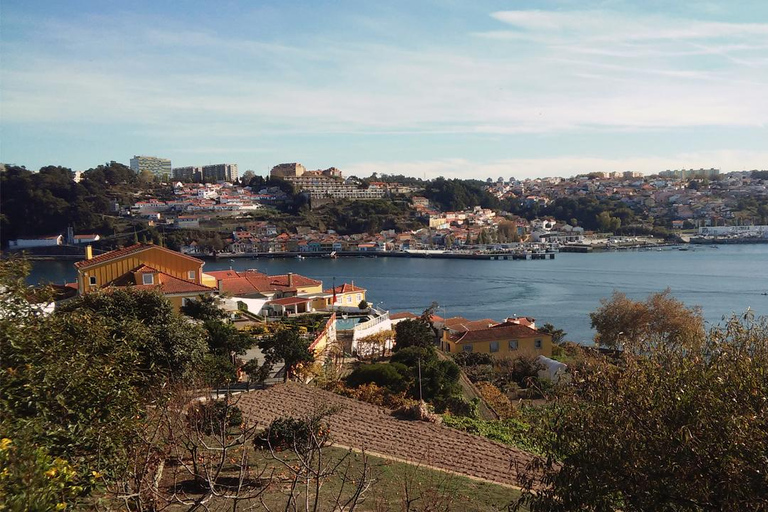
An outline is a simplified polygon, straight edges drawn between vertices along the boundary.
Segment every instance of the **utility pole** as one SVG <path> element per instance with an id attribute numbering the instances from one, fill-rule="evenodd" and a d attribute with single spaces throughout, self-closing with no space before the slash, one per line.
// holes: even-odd
<path id="1" fill-rule="evenodd" d="M 421 365 L 421 360 L 419 357 L 418 362 L 418 369 L 419 389 L 419 394 L 420 402 L 423 402 L 422 389 Z"/>

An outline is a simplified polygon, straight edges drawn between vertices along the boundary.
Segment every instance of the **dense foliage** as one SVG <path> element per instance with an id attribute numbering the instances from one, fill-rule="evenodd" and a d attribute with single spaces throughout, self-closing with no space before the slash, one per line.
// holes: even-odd
<path id="1" fill-rule="evenodd" d="M 532 510 L 626 510 L 765 510 L 768 506 L 768 480 L 766 455 L 768 450 L 768 321 L 754 321 L 749 314 L 729 321 L 726 326 L 713 328 L 708 334 L 649 345 L 642 340 L 629 342 L 613 362 L 602 356 L 588 357 L 582 365 L 572 369 L 573 383 L 561 390 L 559 399 L 543 411 L 547 419 L 533 429 L 534 440 L 545 454 L 530 467 L 528 486 L 537 490 L 526 495 L 524 502 Z"/>
<path id="2" fill-rule="evenodd" d="M 631 349 L 637 348 L 643 350 L 650 344 L 660 343 L 686 345 L 704 336 L 704 330 L 702 317 L 699 308 L 689 309 L 681 302 L 672 297 L 670 290 L 653 294 L 644 301 L 633 301 L 621 292 L 614 292 L 610 300 L 603 299 L 599 308 L 590 315 L 592 327 L 596 330 L 595 340 L 602 346 L 616 348 L 627 346 Z"/>
<path id="3" fill-rule="evenodd" d="M 301 336 L 296 329 L 289 328 L 280 330 L 270 336 L 265 336 L 258 342 L 258 346 L 264 355 L 265 361 L 260 373 L 260 377 L 266 377 L 274 365 L 280 361 L 284 364 L 284 373 L 283 378 L 285 382 L 300 366 L 314 363 L 314 353 L 310 348 L 311 340 Z"/>
<path id="4" fill-rule="evenodd" d="M 102 474 L 107 478 L 117 478 L 127 466 L 127 453 L 139 434 L 148 404 L 163 402 L 164 384 L 190 380 L 206 349 L 203 332 L 175 314 L 167 300 L 155 292 L 130 290 L 93 293 L 70 302 L 53 314 L 43 315 L 39 306 L 27 302 L 28 290 L 24 280 L 29 267 L 21 260 L 0 261 L 0 431 L 13 449 L 5 454 L 9 464 L 27 464 L 26 468 L 8 467 L 10 478 L 0 479 L 0 493 L 14 493 L 14 486 L 22 485 L 13 475 L 27 479 L 22 481 L 30 496 L 45 496 L 53 492 L 60 503 L 72 503 L 88 495 L 95 484 L 94 475 Z M 30 480 L 27 476 L 41 472 L 49 475 L 47 479 Z M 66 480 L 56 477 L 66 471 Z"/>
<path id="5" fill-rule="evenodd" d="M 395 325 L 395 351 L 410 347 L 430 347 L 434 345 L 434 334 L 429 323 L 420 318 L 402 320 Z"/>
<path id="6" fill-rule="evenodd" d="M 427 183 L 425 189 L 424 194 L 430 201 L 439 206 L 442 211 L 454 211 L 463 210 L 477 206 L 494 209 L 500 206 L 498 200 L 484 189 L 482 182 L 478 182 L 473 180 L 463 180 L 455 179 L 447 180 L 440 177 Z"/>

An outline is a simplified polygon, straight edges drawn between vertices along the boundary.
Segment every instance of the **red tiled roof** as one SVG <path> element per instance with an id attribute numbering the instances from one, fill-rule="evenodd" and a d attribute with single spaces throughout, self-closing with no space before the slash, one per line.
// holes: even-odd
<path id="1" fill-rule="evenodd" d="M 217 280 L 224 279 L 235 278 L 240 276 L 236 271 L 232 270 L 224 270 L 222 271 L 212 271 L 205 273 L 217 279 Z"/>
<path id="2" fill-rule="evenodd" d="M 159 288 L 162 293 L 167 294 L 198 293 L 206 293 L 213 292 L 214 289 L 164 273 L 146 265 L 142 265 L 130 271 L 107 284 L 103 287 L 128 287 L 140 289 L 150 289 Z M 145 285 L 141 276 L 145 274 L 155 274 L 157 278 L 156 282 L 150 285 Z"/>
<path id="3" fill-rule="evenodd" d="M 390 317 L 391 320 L 410 319 L 414 319 L 419 317 L 413 313 L 409 312 L 398 312 L 400 313 L 391 314 Z"/>
<path id="4" fill-rule="evenodd" d="M 494 319 L 484 319 L 472 321 L 462 317 L 453 317 L 445 320 L 445 327 L 451 330 L 458 331 L 466 331 L 484 329 L 490 328 L 498 323 Z"/>
<path id="5" fill-rule="evenodd" d="M 289 286 L 289 274 L 271 276 L 257 271 L 236 272 L 231 270 L 228 271 L 219 271 L 209 272 L 208 274 L 216 278 L 222 291 L 234 294 L 251 294 L 281 291 L 294 291 L 299 287 L 320 286 L 323 282 L 293 273 L 290 277 L 291 284 Z"/>
<path id="6" fill-rule="evenodd" d="M 335 286 L 335 291 L 337 294 L 344 293 L 361 292 L 367 291 L 360 287 L 354 286 L 356 285 L 350 284 L 345 283 L 336 287 Z M 323 292 L 332 294 L 334 292 L 334 288 L 329 288 Z"/>
<path id="7" fill-rule="evenodd" d="M 85 268 L 112 260 L 120 259 L 129 255 L 154 247 L 181 257 L 192 260 L 201 264 L 203 263 L 202 260 L 156 245 L 139 243 L 123 248 L 111 251 L 94 257 L 89 260 L 83 260 L 75 263 L 75 267 L 79 269 Z"/>
<path id="8" fill-rule="evenodd" d="M 523 325 L 510 324 L 510 325 L 497 326 L 484 329 L 471 330 L 458 333 L 450 337 L 450 341 L 465 343 L 501 340 L 519 338 L 527 338 L 535 336 L 542 335 L 539 331 Z"/>

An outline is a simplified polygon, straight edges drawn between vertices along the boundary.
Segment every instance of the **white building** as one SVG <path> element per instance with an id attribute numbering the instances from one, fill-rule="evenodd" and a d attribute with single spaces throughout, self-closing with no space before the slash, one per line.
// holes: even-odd
<path id="1" fill-rule="evenodd" d="M 21 238 L 9 241 L 9 249 L 15 250 L 20 249 L 40 247 L 46 247 L 59 246 L 63 244 L 63 235 L 57 235 L 55 236 Z"/>

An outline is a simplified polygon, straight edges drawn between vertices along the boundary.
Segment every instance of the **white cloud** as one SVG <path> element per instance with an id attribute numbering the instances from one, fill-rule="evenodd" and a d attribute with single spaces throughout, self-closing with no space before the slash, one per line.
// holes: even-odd
<path id="1" fill-rule="evenodd" d="M 567 177 L 583 173 L 603 171 L 634 171 L 646 174 L 654 174 L 667 169 L 718 167 L 722 172 L 768 168 L 768 151 L 736 151 L 727 149 L 701 152 L 683 152 L 670 156 L 642 156 L 623 158 L 604 158 L 597 156 L 562 156 L 550 158 L 517 158 L 505 159 L 488 162 L 476 162 L 462 158 L 432 160 L 391 162 L 387 161 L 369 162 L 356 162 L 345 165 L 342 169 L 346 175 L 367 176 L 374 172 L 381 174 L 400 174 L 431 179 L 439 176 L 466 179 L 471 178 L 480 179 L 512 176 L 519 179 L 552 176 Z"/>
<path id="2" fill-rule="evenodd" d="M 384 139 L 389 135 L 469 135 L 486 138 L 495 135 L 525 134 L 588 135 L 595 151 L 610 144 L 611 132 L 688 129 L 697 127 L 748 128 L 768 126 L 768 24 L 703 22 L 660 15 L 631 15 L 610 11 L 505 11 L 492 14 L 501 30 L 431 39 L 429 30 L 407 43 L 387 45 L 347 38 L 342 32 L 332 40 L 315 39 L 262 41 L 256 38 L 241 38 L 166 20 L 163 31 L 139 16 L 66 20 L 28 25 L 27 40 L 3 39 L 3 77 L 0 104 L 4 124 L 44 124 L 66 133 L 74 126 L 94 126 L 154 142 L 192 154 L 255 153 L 246 145 L 262 136 L 290 137 L 332 136 L 340 154 L 346 150 L 343 134 L 363 134 Z M 468 162 L 430 159 L 413 167 L 415 172 L 461 173 Z M 536 172 L 555 172 L 566 160 L 512 161 L 519 173 L 536 166 Z M 592 162 L 570 159 L 565 170 Z M 507 162 L 479 166 L 493 172 Z"/>

